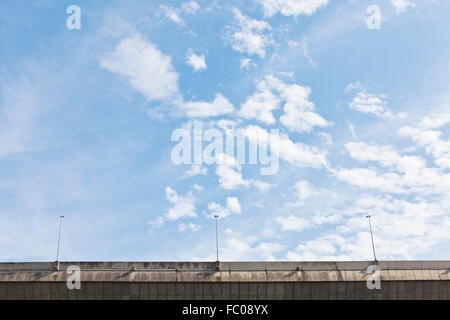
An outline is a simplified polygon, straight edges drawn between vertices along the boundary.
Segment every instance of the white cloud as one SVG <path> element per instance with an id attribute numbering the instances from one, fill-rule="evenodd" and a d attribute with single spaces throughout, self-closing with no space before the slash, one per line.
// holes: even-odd
<path id="1" fill-rule="evenodd" d="M 282 231 L 294 231 L 298 232 L 302 231 L 311 227 L 311 226 L 310 222 L 306 219 L 292 215 L 287 216 L 289 217 L 276 217 L 275 221 L 281 225 L 282 229 Z"/>
<path id="2" fill-rule="evenodd" d="M 200 7 L 197 2 L 193 1 L 189 2 L 182 3 L 182 4 L 180 8 L 176 8 L 169 6 L 165 5 L 161 5 L 160 8 L 161 13 L 168 19 L 182 27 L 186 26 L 184 21 L 181 17 L 181 15 L 185 14 L 189 14 L 191 15 L 197 13 L 200 8 Z"/>
<path id="3" fill-rule="evenodd" d="M 278 109 L 280 101 L 270 90 L 262 90 L 255 93 L 247 99 L 245 103 L 242 104 L 239 113 L 240 116 L 247 119 L 255 119 L 264 123 L 269 124 L 274 124 L 276 121 L 271 111 Z"/>
<path id="4" fill-rule="evenodd" d="M 200 7 L 196 1 L 189 1 L 191 2 L 186 2 L 181 5 L 181 10 L 186 13 L 189 14 L 193 14 L 197 13 L 200 9 Z"/>
<path id="5" fill-rule="evenodd" d="M 398 171 L 403 172 L 420 170 L 425 167 L 425 160 L 418 156 L 402 156 L 391 146 L 378 146 L 374 144 L 367 144 L 362 142 L 358 143 L 351 142 L 344 145 L 352 157 L 353 158 L 363 163 L 369 161 L 378 162 L 381 166 L 394 168 Z"/>
<path id="6" fill-rule="evenodd" d="M 272 29 L 270 25 L 265 21 L 252 19 L 242 14 L 237 8 L 233 9 L 233 13 L 237 22 L 238 26 L 231 28 L 231 34 L 229 35 L 227 40 L 231 43 L 233 49 L 237 51 L 251 55 L 257 55 L 263 58 L 266 53 L 266 47 L 273 43 L 270 33 L 266 33 Z"/>
<path id="7" fill-rule="evenodd" d="M 250 180 L 246 180 L 242 177 L 241 168 L 236 159 L 225 154 L 221 154 L 217 156 L 217 160 L 218 159 L 215 172 L 219 178 L 219 183 L 222 188 L 228 190 L 232 190 L 236 189 L 241 186 L 245 187 L 249 187 L 251 184 Z"/>
<path id="8" fill-rule="evenodd" d="M 301 167 L 308 167 L 319 168 L 324 166 L 328 166 L 325 153 L 317 148 L 312 146 L 309 146 L 299 142 L 297 143 L 292 141 L 286 134 L 279 134 L 279 148 L 273 148 L 273 146 L 261 143 L 268 140 L 269 133 L 264 129 L 258 126 L 251 125 L 244 128 L 238 129 L 249 139 L 250 143 L 255 144 L 259 143 L 264 147 L 268 147 L 271 151 L 276 153 L 279 158 L 293 165 Z"/>
<path id="9" fill-rule="evenodd" d="M 190 217 L 195 218 L 197 215 L 195 208 L 195 204 L 196 200 L 190 191 L 184 196 L 179 196 L 175 190 L 168 186 L 165 188 L 166 198 L 172 205 L 172 207 L 166 211 L 165 217 L 169 220 L 173 221 L 185 217 Z"/>
<path id="10" fill-rule="evenodd" d="M 406 114 L 402 113 L 395 115 L 391 111 L 387 106 L 387 97 L 384 95 L 379 95 L 368 93 L 366 89 L 358 82 L 349 84 L 346 88 L 346 92 L 349 93 L 353 91 L 358 90 L 358 91 L 349 104 L 350 109 L 364 113 L 368 114 L 372 114 L 378 117 L 386 119 L 392 119 L 397 117 L 402 118 L 406 117 Z"/>
<path id="11" fill-rule="evenodd" d="M 304 15 L 309 16 L 315 13 L 319 9 L 326 6 L 330 0 L 255 0 L 263 6 L 264 10 L 264 16 L 270 17 L 274 15 L 278 12 L 285 16 L 293 16 Z"/>
<path id="12" fill-rule="evenodd" d="M 295 189 L 296 201 L 293 203 L 288 203 L 287 206 L 290 207 L 295 207 L 303 205 L 307 199 L 311 198 L 314 195 L 318 194 L 317 192 L 311 185 L 308 181 L 304 180 L 301 180 L 296 182 L 293 188 Z"/>
<path id="13" fill-rule="evenodd" d="M 390 1 L 392 5 L 395 9 L 397 14 L 402 13 L 407 11 L 408 7 L 415 7 L 415 4 L 412 2 L 408 0 L 390 0 Z"/>
<path id="14" fill-rule="evenodd" d="M 276 121 L 272 112 L 278 108 L 281 101 L 285 102 L 284 107 L 284 112 L 279 121 L 291 131 L 302 132 L 311 132 L 315 126 L 322 127 L 330 125 L 328 122 L 315 112 L 315 105 L 309 100 L 310 88 L 294 84 L 287 84 L 268 74 L 263 80 L 257 82 L 257 91 L 251 96 L 247 100 L 240 108 L 239 115 L 247 119 L 255 119 L 267 124 L 274 124 Z"/>
<path id="15" fill-rule="evenodd" d="M 178 230 L 181 232 L 187 231 L 196 232 L 200 230 L 201 228 L 201 226 L 193 223 L 189 223 L 185 224 L 186 223 L 181 223 L 180 225 L 179 223 Z"/>
<path id="16" fill-rule="evenodd" d="M 194 70 L 194 72 L 206 70 L 207 66 L 205 60 L 205 55 L 196 55 L 190 48 L 188 51 L 186 63 L 191 66 Z"/>
<path id="17" fill-rule="evenodd" d="M 102 67 L 109 71 L 126 77 L 129 81 L 130 85 L 144 95 L 148 101 L 172 99 L 178 97 L 178 74 L 173 68 L 170 57 L 165 55 L 154 45 L 150 42 L 143 39 L 139 34 L 135 34 L 134 36 L 122 39 L 117 45 L 112 53 L 105 55 L 100 61 Z"/>
<path id="18" fill-rule="evenodd" d="M 182 178 L 189 178 L 198 175 L 203 175 L 207 174 L 208 169 L 199 165 L 194 165 L 196 164 L 192 165 L 191 169 L 187 170 L 185 173 Z"/>
<path id="19" fill-rule="evenodd" d="M 231 113 L 234 111 L 234 107 L 222 94 L 218 93 L 212 102 L 198 101 L 193 101 L 185 102 L 181 105 L 181 109 L 184 115 L 194 118 L 196 117 L 201 118 L 217 116 Z"/>
<path id="20" fill-rule="evenodd" d="M 242 58 L 240 61 L 240 69 L 241 71 L 245 70 L 249 70 L 253 65 L 253 67 L 256 66 L 252 61 L 250 58 Z"/>
<path id="21" fill-rule="evenodd" d="M 131 86 L 145 96 L 148 101 L 161 101 L 170 106 L 170 114 L 174 116 L 200 117 L 200 118 L 217 116 L 234 112 L 234 106 L 221 93 L 217 93 L 212 102 L 200 101 L 184 101 L 179 92 L 178 83 L 179 75 L 173 68 L 170 57 L 165 55 L 160 51 L 150 42 L 143 39 L 139 34 L 121 40 L 117 45 L 112 53 L 105 55 L 100 61 L 102 67 L 111 72 L 116 73 L 127 78 Z M 161 116 L 159 113 L 154 116 Z M 150 110 L 148 114 L 152 114 Z"/>
<path id="22" fill-rule="evenodd" d="M 215 202 L 212 202 L 208 204 L 208 209 L 210 213 L 209 217 L 213 217 L 216 215 L 220 216 L 218 217 L 220 218 L 224 218 L 229 216 L 232 214 L 240 214 L 241 212 L 241 206 L 237 197 L 227 197 L 226 202 L 226 206 L 223 206 Z"/>
<path id="23" fill-rule="evenodd" d="M 441 140 L 442 131 L 434 130 L 446 125 L 446 124 L 450 123 L 450 114 L 440 114 L 430 117 L 425 117 L 417 127 L 412 127 L 408 126 L 400 128 L 399 133 L 403 136 L 409 137 L 420 147 L 425 148 L 425 152 L 433 157 L 436 164 L 437 165 L 442 168 L 450 168 L 450 140 Z"/>

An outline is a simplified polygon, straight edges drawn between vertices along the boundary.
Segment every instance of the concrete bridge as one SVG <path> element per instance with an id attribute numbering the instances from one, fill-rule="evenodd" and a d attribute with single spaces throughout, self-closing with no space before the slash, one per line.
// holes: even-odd
<path id="1" fill-rule="evenodd" d="M 0 299 L 25 299 L 38 300 L 45 299 L 92 300 L 115 299 L 121 300 L 136 299 L 167 299 L 248 300 L 263 300 L 267 299 L 302 300 L 316 299 L 325 300 L 375 300 L 392 300 L 399 299 L 422 300 L 450 300 L 450 261 L 383 261 L 375 262 L 365 261 L 343 262 L 300 262 L 111 262 L 60 262 L 58 271 L 54 262 L 18 263 L 0 263 Z M 67 270 L 71 265 L 79 269 L 80 289 L 69 289 L 66 281 L 76 278 L 76 273 L 68 274 Z M 380 289 L 369 289 L 367 283 L 369 277 L 376 281 L 376 275 L 367 272 L 380 269 Z"/>

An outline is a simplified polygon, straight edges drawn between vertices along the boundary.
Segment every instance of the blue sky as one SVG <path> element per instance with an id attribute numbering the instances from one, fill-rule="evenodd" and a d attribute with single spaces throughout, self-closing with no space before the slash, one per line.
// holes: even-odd
<path id="1" fill-rule="evenodd" d="M 373 259 L 366 215 L 371 214 L 378 259 L 450 259 L 450 44 L 447 35 L 450 30 L 450 1 L 443 0 L 353 0 L 135 1 L 52 1 L 2 2 L 0 10 L 0 261 L 55 260 L 59 215 L 64 215 L 61 249 L 62 260 L 215 260 L 215 222 L 212 215 L 219 214 L 220 260 L 364 260 Z M 175 129 L 184 128 L 191 132 L 193 121 L 202 121 L 204 127 L 230 131 L 255 129 L 261 132 L 280 131 L 279 171 L 272 175 L 260 175 L 260 164 L 225 165 L 221 164 L 175 165 L 170 154 L 177 143 L 170 138 Z M 81 29 L 69 29 L 66 25 L 68 6 L 77 5 L 81 11 Z M 367 8 L 375 4 L 380 14 L 380 28 L 369 28 Z"/>

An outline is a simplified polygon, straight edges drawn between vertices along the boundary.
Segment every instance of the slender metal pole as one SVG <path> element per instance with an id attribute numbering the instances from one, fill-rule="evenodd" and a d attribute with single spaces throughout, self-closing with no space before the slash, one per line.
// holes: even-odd
<path id="1" fill-rule="evenodd" d="M 56 267 L 58 271 L 59 269 L 59 259 L 60 243 L 61 233 L 62 225 L 62 221 L 64 217 L 62 214 L 60 217 L 60 222 L 59 231 L 58 240 L 57 253 L 56 262 L 57 266 Z"/>
<path id="2" fill-rule="evenodd" d="M 371 225 L 371 219 L 370 221 L 371 216 L 369 215 L 365 216 L 368 218 L 370 231 L 372 244 L 374 259 L 374 261 L 377 261 L 376 256 L 374 243 L 372 230 Z"/>
<path id="3" fill-rule="evenodd" d="M 218 240 L 218 215 L 213 216 L 215 217 L 216 221 L 216 254 L 217 260 L 215 261 L 219 261 Z"/>

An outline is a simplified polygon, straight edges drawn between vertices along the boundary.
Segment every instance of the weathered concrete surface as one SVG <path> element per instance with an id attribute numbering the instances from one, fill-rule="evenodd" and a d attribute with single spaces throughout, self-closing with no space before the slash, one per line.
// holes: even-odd
<path id="1" fill-rule="evenodd" d="M 368 290 L 366 283 L 370 276 L 367 272 L 367 267 L 375 262 L 360 261 L 358 262 L 221 262 L 219 270 L 214 262 L 60 262 L 60 271 L 56 270 L 55 263 L 49 262 L 23 263 L 0 263 L 0 299 L 439 299 L 450 300 L 450 261 L 400 261 L 378 262 L 381 272 L 381 290 Z M 81 290 L 68 290 L 66 283 L 69 275 L 66 271 L 68 267 L 74 265 L 80 267 Z"/>

